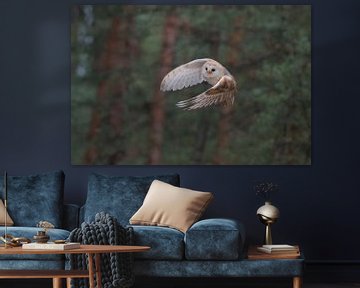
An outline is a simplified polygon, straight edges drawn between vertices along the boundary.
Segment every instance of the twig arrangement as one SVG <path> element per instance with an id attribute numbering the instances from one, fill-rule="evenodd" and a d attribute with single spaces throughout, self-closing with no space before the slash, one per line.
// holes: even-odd
<path id="1" fill-rule="evenodd" d="M 273 193 L 279 190 L 279 185 L 272 183 L 274 182 L 266 181 L 259 181 L 254 185 L 254 189 L 255 193 L 266 201 L 270 201 L 270 200 L 272 193 Z"/>

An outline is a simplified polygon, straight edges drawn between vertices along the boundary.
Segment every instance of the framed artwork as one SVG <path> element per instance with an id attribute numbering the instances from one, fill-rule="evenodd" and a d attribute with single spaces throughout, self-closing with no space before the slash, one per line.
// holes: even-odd
<path id="1" fill-rule="evenodd" d="M 181 5 L 80 5 L 71 7 L 71 162 L 76 165 L 311 165 L 311 5 Z"/>

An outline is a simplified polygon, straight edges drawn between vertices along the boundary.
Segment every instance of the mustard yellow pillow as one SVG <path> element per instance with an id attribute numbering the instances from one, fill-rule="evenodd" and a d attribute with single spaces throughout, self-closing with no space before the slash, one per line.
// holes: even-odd
<path id="1" fill-rule="evenodd" d="M 0 226 L 4 226 L 5 224 L 5 206 L 2 200 L 0 200 Z M 6 214 L 7 220 L 7 225 L 10 226 L 14 225 L 14 223 L 12 219 L 11 218 L 8 213 Z"/>
<path id="2" fill-rule="evenodd" d="M 136 213 L 130 218 L 130 224 L 137 225 L 165 226 L 177 229 L 185 233 L 190 226 L 200 218 L 213 198 L 212 193 L 196 191 L 188 189 L 176 187 L 158 180 L 154 180 L 151 185 L 142 205 Z"/>

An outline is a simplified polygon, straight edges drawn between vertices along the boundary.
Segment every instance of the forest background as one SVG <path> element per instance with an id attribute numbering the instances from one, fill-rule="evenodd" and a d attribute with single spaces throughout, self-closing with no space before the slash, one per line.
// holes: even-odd
<path id="1" fill-rule="evenodd" d="M 244 6 L 206 5 L 175 6 L 103 5 L 82 5 L 72 7 L 71 24 L 71 164 L 92 165 L 176 165 L 209 164 L 240 165 L 311 165 L 311 7 L 307 5 L 248 5 Z M 234 107 L 230 110 L 217 107 L 186 112 L 176 107 L 177 102 L 191 97 L 206 89 L 204 84 L 174 92 L 161 92 L 159 88 L 162 78 L 173 68 L 197 58 L 212 58 L 224 65 L 236 79 L 238 87 Z"/>

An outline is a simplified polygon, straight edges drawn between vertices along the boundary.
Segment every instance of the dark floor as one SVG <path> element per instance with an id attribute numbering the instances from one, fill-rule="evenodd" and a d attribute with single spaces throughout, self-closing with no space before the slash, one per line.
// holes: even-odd
<path id="1" fill-rule="evenodd" d="M 360 283 L 321 283 L 323 284 L 317 283 L 318 284 L 312 283 L 314 284 L 304 284 L 303 287 L 306 288 L 349 288 L 360 287 Z"/>
<path id="2" fill-rule="evenodd" d="M 287 281 L 267 281 L 263 279 L 259 280 L 254 279 L 229 283 L 220 283 L 217 281 L 211 284 L 208 282 L 204 285 L 196 281 L 192 283 L 183 283 L 180 285 L 177 283 L 173 283 L 166 281 L 168 283 L 161 283 L 161 284 L 153 282 L 149 283 L 137 283 L 133 288 L 180 288 L 178 287 L 187 288 L 257 288 L 292 288 L 292 284 L 291 280 Z M 41 280 L 10 280 L 0 279 L 0 288 L 52 288 L 52 283 L 49 279 Z M 302 288 L 360 288 L 360 283 L 304 283 Z"/>

